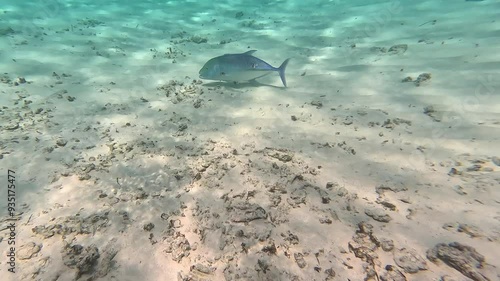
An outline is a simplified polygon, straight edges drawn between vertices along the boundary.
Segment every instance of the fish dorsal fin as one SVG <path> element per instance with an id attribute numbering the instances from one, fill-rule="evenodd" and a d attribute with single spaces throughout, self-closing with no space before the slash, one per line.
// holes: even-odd
<path id="1" fill-rule="evenodd" d="M 258 50 L 249 50 L 249 51 L 242 53 L 245 55 L 252 55 L 253 53 L 257 51 Z"/>
<path id="2" fill-rule="evenodd" d="M 248 51 L 240 54 L 236 54 L 238 55 L 251 55 L 258 50 L 250 50 Z M 231 55 L 235 55 L 235 54 L 224 54 L 224 56 Z"/>

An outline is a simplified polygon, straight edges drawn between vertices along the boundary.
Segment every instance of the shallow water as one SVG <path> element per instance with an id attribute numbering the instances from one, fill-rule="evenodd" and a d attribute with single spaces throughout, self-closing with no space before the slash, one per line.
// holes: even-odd
<path id="1" fill-rule="evenodd" d="M 500 94 L 500 26 L 498 1 L 361 1 L 135 1 L 48 1 L 0 2 L 0 104 L 0 173 L 3 183 L 0 205 L 0 280 L 450 280 L 498 280 L 500 275 L 500 190 Z M 292 58 L 286 70 L 287 89 L 276 72 L 248 83 L 200 80 L 197 72 L 209 59 L 225 54 L 236 54 L 255 49 L 254 55 L 277 68 L 286 58 Z M 461 259 L 472 267 L 452 266 Z"/>

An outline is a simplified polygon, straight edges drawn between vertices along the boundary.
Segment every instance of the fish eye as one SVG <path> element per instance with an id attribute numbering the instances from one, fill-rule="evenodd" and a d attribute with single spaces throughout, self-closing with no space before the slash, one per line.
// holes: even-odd
<path id="1" fill-rule="evenodd" d="M 225 74 L 225 72 L 221 72 L 220 75 L 224 76 Z"/>

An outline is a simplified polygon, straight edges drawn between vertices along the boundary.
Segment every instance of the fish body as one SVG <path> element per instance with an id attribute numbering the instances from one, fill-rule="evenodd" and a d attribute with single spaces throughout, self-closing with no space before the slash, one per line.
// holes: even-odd
<path id="1" fill-rule="evenodd" d="M 278 72 L 280 76 L 282 83 L 286 87 L 285 69 L 288 63 L 289 59 L 287 59 L 282 63 L 280 67 L 274 67 L 262 60 L 252 55 L 257 50 L 252 50 L 239 54 L 227 54 L 213 58 L 206 62 L 199 72 L 199 76 L 201 79 L 225 81 L 236 82 L 240 82 L 251 81 L 267 75 L 273 72 Z"/>

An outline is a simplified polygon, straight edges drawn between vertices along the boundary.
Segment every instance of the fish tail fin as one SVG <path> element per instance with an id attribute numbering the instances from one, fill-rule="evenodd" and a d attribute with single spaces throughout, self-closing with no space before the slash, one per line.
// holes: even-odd
<path id="1" fill-rule="evenodd" d="M 278 70 L 281 80 L 284 86 L 287 87 L 286 79 L 285 74 L 285 70 L 290 59 L 290 57 L 283 62 L 277 70 Z"/>

